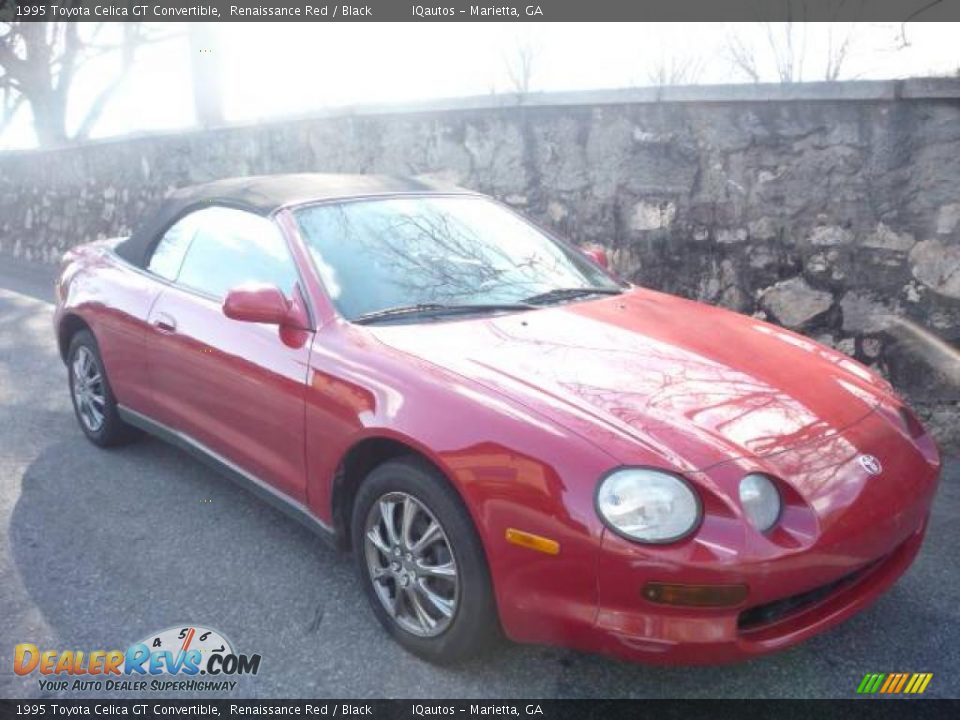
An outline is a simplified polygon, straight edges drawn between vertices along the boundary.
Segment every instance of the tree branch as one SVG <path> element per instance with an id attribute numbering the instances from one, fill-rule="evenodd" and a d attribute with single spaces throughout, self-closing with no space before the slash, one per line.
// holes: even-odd
<path id="1" fill-rule="evenodd" d="M 25 98 L 22 94 L 18 94 L 16 98 L 10 103 L 7 99 L 7 92 L 5 92 L 5 97 L 3 105 L 3 112 L 0 118 L 0 135 L 4 132 L 25 100 Z"/>
<path id="2" fill-rule="evenodd" d="M 729 58 L 735 69 L 739 70 L 747 76 L 749 80 L 755 83 L 759 82 L 760 78 L 754 53 L 746 47 L 741 39 L 735 36 L 730 36 L 727 41 L 726 48 Z"/>
<path id="3" fill-rule="evenodd" d="M 88 138 L 89 134 L 98 121 L 102 113 L 117 90 L 123 83 L 127 75 L 126 71 L 121 71 L 120 75 L 117 77 L 108 85 L 100 91 L 88 110 L 79 128 L 74 136 L 74 140 L 84 140 Z"/>
<path id="4" fill-rule="evenodd" d="M 74 138 L 79 141 L 87 138 L 115 93 L 124 82 L 133 63 L 137 49 L 142 41 L 141 24 L 129 24 L 124 26 L 124 41 L 122 45 L 122 54 L 119 73 L 116 78 L 99 93 L 87 112 Z"/>
<path id="5" fill-rule="evenodd" d="M 78 23 L 64 23 L 65 27 L 63 41 L 63 51 L 59 61 L 59 70 L 56 80 L 55 92 L 65 99 L 73 80 L 77 65 L 76 61 L 82 47 L 78 31 Z"/>
<path id="6" fill-rule="evenodd" d="M 12 75 L 16 72 L 22 72 L 26 65 L 26 61 L 17 55 L 14 49 L 19 34 L 15 28 L 14 28 L 0 38 L 0 64 L 5 70 L 8 75 Z"/>
<path id="7" fill-rule="evenodd" d="M 910 42 L 907 38 L 906 31 L 907 24 L 934 7 L 942 3 L 944 0 L 931 0 L 910 14 L 906 19 L 901 22 L 900 35 L 900 48 L 902 49 L 910 46 Z"/>

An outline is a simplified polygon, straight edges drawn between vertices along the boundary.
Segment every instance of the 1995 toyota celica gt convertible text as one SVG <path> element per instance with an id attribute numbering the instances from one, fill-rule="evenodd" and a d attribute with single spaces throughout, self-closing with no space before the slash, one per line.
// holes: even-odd
<path id="1" fill-rule="evenodd" d="M 67 254 L 57 288 L 56 330 L 80 427 L 97 446 L 117 445 L 145 430 L 193 452 L 351 551 L 373 612 L 391 635 L 408 650 L 433 661 L 450 661 L 478 651 L 503 633 L 515 641 L 556 644 L 647 662 L 693 664 L 741 660 L 791 646 L 863 610 L 906 571 L 922 543 L 941 465 L 935 443 L 887 382 L 844 355 L 756 319 L 623 283 L 605 271 L 605 256 L 558 241 L 505 207 L 479 194 L 385 176 L 286 175 L 221 181 L 177 191 L 128 238 L 82 245 Z"/>

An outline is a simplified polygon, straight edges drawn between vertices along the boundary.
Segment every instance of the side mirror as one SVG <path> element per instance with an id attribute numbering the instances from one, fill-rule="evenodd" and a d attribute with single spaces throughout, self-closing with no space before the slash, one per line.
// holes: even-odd
<path id="1" fill-rule="evenodd" d="M 229 291 L 223 302 L 223 313 L 228 317 L 237 321 L 282 325 L 287 322 L 291 314 L 291 304 L 278 288 L 269 286 L 235 288 Z"/>
<path id="2" fill-rule="evenodd" d="M 609 269 L 609 260 L 605 249 L 597 245 L 590 245 L 581 248 L 581 251 L 598 265 L 605 269 Z"/>

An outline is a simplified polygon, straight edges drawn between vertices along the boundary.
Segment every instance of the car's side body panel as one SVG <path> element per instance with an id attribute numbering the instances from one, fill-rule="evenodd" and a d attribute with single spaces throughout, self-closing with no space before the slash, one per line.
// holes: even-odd
<path id="1" fill-rule="evenodd" d="M 154 392 L 153 419 L 182 431 L 302 503 L 307 497 L 304 447 L 304 422 L 305 384 L 312 332 L 281 330 L 274 326 L 234 321 L 223 315 L 220 302 L 173 285 L 167 285 L 154 304 L 149 317 L 146 344 L 148 382 Z M 171 321 L 176 329 L 167 329 Z"/>

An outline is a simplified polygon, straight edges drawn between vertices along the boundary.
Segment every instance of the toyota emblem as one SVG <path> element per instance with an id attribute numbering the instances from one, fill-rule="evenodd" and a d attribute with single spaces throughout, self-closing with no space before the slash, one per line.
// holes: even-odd
<path id="1" fill-rule="evenodd" d="M 882 465 L 879 459 L 872 455 L 866 454 L 868 455 L 860 455 L 858 459 L 860 465 L 868 474 L 874 476 L 879 475 L 882 471 Z"/>

